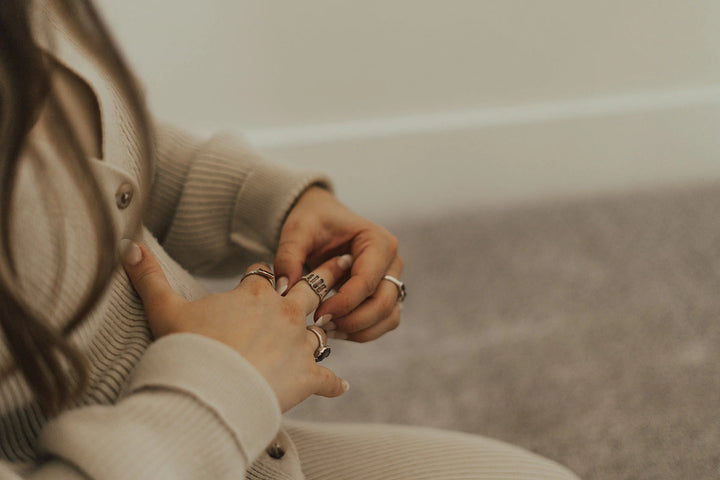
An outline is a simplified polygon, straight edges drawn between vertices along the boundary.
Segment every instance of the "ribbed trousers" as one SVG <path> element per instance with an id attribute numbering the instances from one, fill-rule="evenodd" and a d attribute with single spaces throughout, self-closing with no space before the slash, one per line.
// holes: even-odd
<path id="1" fill-rule="evenodd" d="M 529 479 L 556 480 L 578 480 L 577 476 L 558 464 L 522 449 L 502 442 L 470 434 L 419 427 L 365 424 L 314 423 L 293 421 L 284 423 L 284 427 L 298 451 L 302 468 L 307 480 L 396 480 L 400 479 L 507 480 Z"/>

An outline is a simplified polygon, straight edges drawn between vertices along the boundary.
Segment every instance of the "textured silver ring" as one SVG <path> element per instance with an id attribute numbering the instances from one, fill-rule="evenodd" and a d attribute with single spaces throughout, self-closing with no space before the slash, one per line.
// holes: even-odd
<path id="1" fill-rule="evenodd" d="M 318 275 L 314 273 L 310 273 L 302 277 L 302 280 L 304 280 L 318 296 L 321 302 L 323 301 L 324 297 L 328 290 L 327 286 L 324 279 Z"/>
<path id="2" fill-rule="evenodd" d="M 329 356 L 331 352 L 331 348 L 327 345 L 326 340 L 326 335 L 325 331 L 321 328 L 314 325 L 310 325 L 305 328 L 314 333 L 318 340 L 318 346 L 314 352 L 314 356 L 315 362 L 320 362 Z"/>
<path id="3" fill-rule="evenodd" d="M 390 275 L 386 275 L 382 278 L 389 281 L 395 285 L 398 291 L 397 301 L 402 303 L 405 299 L 407 295 L 406 287 L 404 283 L 398 279 Z"/>
<path id="4" fill-rule="evenodd" d="M 247 277 L 251 275 L 258 275 L 263 277 L 267 279 L 270 283 L 273 288 L 275 288 L 275 277 L 274 273 L 261 267 L 256 269 L 255 269 L 245 273 L 240 279 L 240 283 Z"/>

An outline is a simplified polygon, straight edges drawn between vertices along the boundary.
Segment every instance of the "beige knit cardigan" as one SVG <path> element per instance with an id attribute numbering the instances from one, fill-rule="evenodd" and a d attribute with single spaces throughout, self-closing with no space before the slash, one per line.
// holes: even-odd
<path id="1" fill-rule="evenodd" d="M 104 298 L 71 338 L 89 359 L 91 384 L 77 406 L 48 421 L 39 411 L 23 379 L 16 373 L 0 385 L 0 479 L 29 474 L 65 478 L 206 478 L 238 478 L 279 432 L 280 412 L 274 393 L 256 370 L 237 353 L 218 342 L 193 334 L 171 335 L 153 343 L 142 305 L 122 268 L 118 267 Z M 112 209 L 118 240 L 127 236 L 141 220 L 144 224 L 139 239 L 157 256 L 172 286 L 188 300 L 207 294 L 190 273 L 239 272 L 252 258 L 272 256 L 283 219 L 297 196 L 312 183 L 327 183 L 323 176 L 289 171 L 261 160 L 233 137 L 223 134 L 202 142 L 166 125 L 157 127 L 154 177 L 151 186 L 142 183 L 137 128 L 121 91 L 51 2 L 35 2 L 32 19 L 39 43 L 58 61 L 90 86 L 100 107 L 103 159 L 90 159 L 105 195 L 96 201 L 105 203 Z M 104 249 L 91 235 L 86 206 L 78 197 L 77 187 L 56 160 L 43 165 L 24 157 L 14 198 L 13 243 L 25 298 L 59 329 L 61 320 L 76 307 L 92 273 L 95 251 Z M 53 154 L 39 124 L 32 133 L 33 147 L 51 159 Z M 139 200 L 145 188 L 151 190 L 148 210 L 141 212 Z M 64 247 L 67 261 L 62 272 L 58 271 L 58 249 Z M 53 181 L 49 188 L 40 188 L 40 168 Z M 9 355 L 4 343 L 0 350 L 0 365 L 8 365 Z M 67 244 L 60 244 L 56 226 L 63 228 Z M 60 293 L 53 294 L 54 283 L 60 273 Z"/>

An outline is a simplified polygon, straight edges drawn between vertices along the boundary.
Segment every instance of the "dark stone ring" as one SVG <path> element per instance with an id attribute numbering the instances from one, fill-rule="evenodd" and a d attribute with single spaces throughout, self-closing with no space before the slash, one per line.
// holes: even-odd
<path id="1" fill-rule="evenodd" d="M 305 328 L 312 332 L 318 339 L 318 346 L 314 353 L 314 357 L 316 362 L 320 362 L 329 356 L 331 352 L 331 348 L 327 345 L 326 340 L 327 337 L 325 331 L 321 328 L 314 325 L 310 325 Z"/>

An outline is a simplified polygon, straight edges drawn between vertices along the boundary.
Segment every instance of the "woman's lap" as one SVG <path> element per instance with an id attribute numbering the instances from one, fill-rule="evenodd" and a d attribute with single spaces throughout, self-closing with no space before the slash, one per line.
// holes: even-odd
<path id="1" fill-rule="evenodd" d="M 298 451 L 303 470 L 308 480 L 335 479 L 355 480 L 366 479 L 378 480 L 387 479 L 507 479 L 577 480 L 576 476 L 560 465 L 522 449 L 502 442 L 470 434 L 418 427 L 371 424 L 316 423 L 289 421 L 283 425 Z"/>

